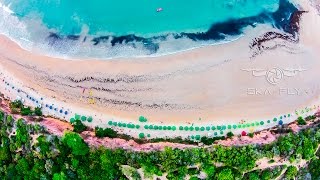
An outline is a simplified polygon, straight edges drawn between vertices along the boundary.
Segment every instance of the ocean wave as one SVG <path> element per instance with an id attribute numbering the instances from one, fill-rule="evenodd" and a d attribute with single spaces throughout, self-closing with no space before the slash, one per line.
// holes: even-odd
<path id="1" fill-rule="evenodd" d="M 123 57 L 135 57 L 160 56 L 188 50 L 205 46 L 230 42 L 235 40 L 244 35 L 244 30 L 248 28 L 253 28 L 260 24 L 266 24 L 273 27 L 288 33 L 294 33 L 287 27 L 290 22 L 290 15 L 298 9 L 290 2 L 286 0 L 280 0 L 279 9 L 275 12 L 263 12 L 257 16 L 238 19 L 231 19 L 225 22 L 213 24 L 207 32 L 189 33 L 167 33 L 163 35 L 148 37 L 141 37 L 133 34 L 122 36 L 105 35 L 100 36 L 87 34 L 89 30 L 87 26 L 83 26 L 80 34 L 60 35 L 58 31 L 54 29 L 50 29 L 43 24 L 40 18 L 18 18 L 11 9 L 7 6 L 0 4 L 0 33 L 6 35 L 20 45 L 23 49 L 35 51 L 44 55 L 69 59 L 86 59 L 90 58 L 101 59 L 107 59 Z"/>

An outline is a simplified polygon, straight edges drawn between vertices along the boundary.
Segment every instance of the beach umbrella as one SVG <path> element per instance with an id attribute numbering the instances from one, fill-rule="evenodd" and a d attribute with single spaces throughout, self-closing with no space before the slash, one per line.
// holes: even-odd
<path id="1" fill-rule="evenodd" d="M 206 129 L 203 127 L 201 127 L 200 130 L 203 131 Z"/>
<path id="2" fill-rule="evenodd" d="M 264 122 L 262 121 L 260 121 L 260 125 L 264 125 Z"/>
<path id="3" fill-rule="evenodd" d="M 72 118 L 70 119 L 70 123 L 72 123 L 76 120 L 73 118 Z"/>
<path id="4" fill-rule="evenodd" d="M 113 125 L 116 126 L 117 126 L 117 122 L 113 122 Z"/>
<path id="5" fill-rule="evenodd" d="M 217 132 L 214 132 L 214 136 L 217 136 Z"/>
<path id="6" fill-rule="evenodd" d="M 111 126 L 113 122 L 111 121 L 109 121 L 108 124 L 109 125 Z"/>
<path id="7" fill-rule="evenodd" d="M 194 127 L 190 126 L 192 127 L 189 127 L 189 130 L 192 131 L 194 130 Z"/>
<path id="8" fill-rule="evenodd" d="M 242 131 L 241 135 L 244 136 L 246 136 L 248 134 L 244 131 Z"/>
<path id="9" fill-rule="evenodd" d="M 183 130 L 183 126 L 179 126 L 179 130 Z"/>
<path id="10" fill-rule="evenodd" d="M 81 116 L 81 120 L 84 121 L 86 121 L 87 118 L 85 116 Z"/>
<path id="11" fill-rule="evenodd" d="M 237 127 L 237 125 L 233 125 L 233 129 L 236 129 Z"/>
<path id="12" fill-rule="evenodd" d="M 195 130 L 198 131 L 199 131 L 200 128 L 199 127 L 195 127 Z"/>
<path id="13" fill-rule="evenodd" d="M 172 126 L 172 130 L 175 131 L 176 130 L 176 126 Z"/>
<path id="14" fill-rule="evenodd" d="M 231 129 L 233 127 L 230 125 L 228 125 L 228 129 Z"/>
<path id="15" fill-rule="evenodd" d="M 93 119 L 90 115 L 87 120 L 88 122 L 92 122 Z"/>
<path id="16" fill-rule="evenodd" d="M 217 126 L 217 129 L 220 130 L 221 130 L 221 126 Z"/>
<path id="17" fill-rule="evenodd" d="M 210 131 L 210 127 L 208 125 L 206 128 L 207 131 Z"/>
<path id="18" fill-rule="evenodd" d="M 144 125 L 144 127 L 145 129 L 149 129 L 149 126 L 148 125 Z"/>
<path id="19" fill-rule="evenodd" d="M 278 123 L 279 125 L 283 125 L 283 121 L 281 119 Z"/>
<path id="20" fill-rule="evenodd" d="M 159 130 L 162 130 L 164 128 L 161 126 L 159 126 Z"/>
<path id="21" fill-rule="evenodd" d="M 138 129 L 140 128 L 140 125 L 137 125 L 135 126 L 137 130 Z"/>
<path id="22" fill-rule="evenodd" d="M 139 137 L 140 139 L 145 138 L 145 137 L 144 133 L 139 133 Z"/>
<path id="23" fill-rule="evenodd" d="M 163 130 L 167 130 L 167 126 L 163 126 Z"/>
<path id="24" fill-rule="evenodd" d="M 212 126 L 211 129 L 214 130 L 217 128 L 214 126 Z"/>
<path id="25" fill-rule="evenodd" d="M 271 121 L 269 120 L 267 120 L 267 123 L 271 123 Z"/>
<path id="26" fill-rule="evenodd" d="M 200 135 L 196 135 L 195 138 L 196 140 L 200 140 Z"/>

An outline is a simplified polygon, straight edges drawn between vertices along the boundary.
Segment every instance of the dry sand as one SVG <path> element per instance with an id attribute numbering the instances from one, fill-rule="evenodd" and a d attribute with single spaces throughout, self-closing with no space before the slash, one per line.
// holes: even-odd
<path id="1" fill-rule="evenodd" d="M 236 41 L 225 44 L 205 47 L 162 57 L 127 59 L 99 60 L 68 60 L 44 56 L 24 50 L 12 41 L 4 36 L 0 36 L 0 67 L 2 78 L 12 81 L 26 89 L 30 94 L 34 93 L 70 110 L 70 114 L 79 113 L 93 115 L 95 119 L 91 126 L 104 125 L 111 119 L 132 122 L 136 122 L 140 115 L 147 117 L 150 123 L 160 123 L 176 125 L 192 123 L 199 124 L 222 124 L 237 123 L 244 118 L 248 122 L 255 120 L 271 118 L 278 115 L 285 114 L 318 102 L 320 82 L 317 78 L 320 73 L 320 40 L 318 36 L 320 28 L 320 18 L 315 10 L 306 1 L 301 7 L 309 12 L 302 15 L 299 44 L 277 38 L 264 43 L 264 50 L 259 51 L 259 55 L 252 57 L 257 50 L 248 48 L 254 38 L 259 37 L 270 31 L 278 31 L 270 27 L 262 25 L 252 29 L 248 29 L 245 36 Z M 269 83 L 264 76 L 256 77 L 243 69 L 257 69 L 264 70 L 263 75 L 269 70 L 276 70 L 272 68 L 283 69 L 297 69 L 304 70 L 293 75 L 285 76 L 275 85 Z M 8 89 L 4 93 L 11 98 L 15 98 L 16 94 L 11 94 Z M 94 98 L 94 104 L 89 103 L 90 98 Z M 2 92 L 6 88 L 2 87 Z"/>

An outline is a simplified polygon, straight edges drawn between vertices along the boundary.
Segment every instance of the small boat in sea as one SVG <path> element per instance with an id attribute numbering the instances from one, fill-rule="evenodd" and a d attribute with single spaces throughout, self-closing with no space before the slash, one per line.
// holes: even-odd
<path id="1" fill-rule="evenodd" d="M 157 10 L 155 11 L 160 12 L 164 9 L 160 7 L 161 8 L 157 8 Z"/>

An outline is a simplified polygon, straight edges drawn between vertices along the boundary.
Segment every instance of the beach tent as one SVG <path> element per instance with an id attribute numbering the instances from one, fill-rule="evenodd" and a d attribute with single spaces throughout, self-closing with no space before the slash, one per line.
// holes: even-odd
<path id="1" fill-rule="evenodd" d="M 248 134 L 244 131 L 242 131 L 241 135 L 244 136 L 246 136 Z"/>

